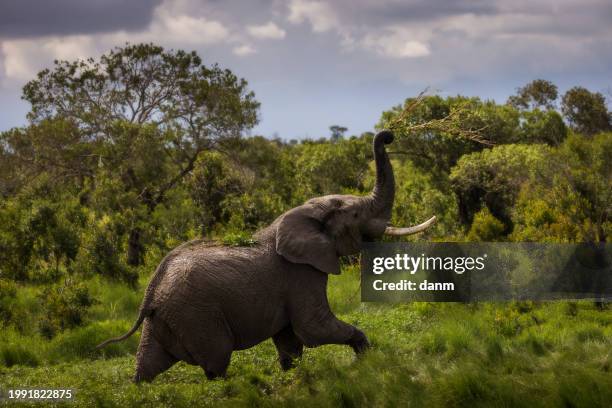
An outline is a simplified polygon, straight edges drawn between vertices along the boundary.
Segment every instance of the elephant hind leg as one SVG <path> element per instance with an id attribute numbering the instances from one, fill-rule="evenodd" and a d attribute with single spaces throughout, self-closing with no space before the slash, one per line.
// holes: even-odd
<path id="1" fill-rule="evenodd" d="M 206 311 L 198 310 L 196 314 L 187 312 L 182 316 L 184 329 L 181 338 L 182 345 L 192 360 L 203 369 L 207 378 L 212 379 L 220 377 L 225 377 L 231 358 L 234 346 L 234 337 L 221 311 L 216 308 L 210 308 Z"/>
<path id="2" fill-rule="evenodd" d="M 303 348 L 303 343 L 298 338 L 294 332 L 292 327 L 289 325 L 273 336 L 273 341 L 276 347 L 279 357 L 279 361 L 282 369 L 286 371 L 293 367 L 293 360 L 302 356 Z"/>
<path id="3" fill-rule="evenodd" d="M 224 353 L 216 353 L 208 358 L 201 366 L 204 370 L 206 377 L 210 380 L 221 377 L 224 378 L 226 377 L 227 369 L 230 363 L 231 357 L 231 351 Z"/>
<path id="4" fill-rule="evenodd" d="M 229 341 L 223 341 L 221 342 L 205 342 L 206 346 L 204 346 L 203 350 L 187 346 L 188 350 L 192 349 L 189 353 L 193 360 L 204 370 L 206 377 L 210 380 L 217 378 L 226 376 L 227 369 L 230 363 L 232 351 Z"/>
<path id="5" fill-rule="evenodd" d="M 137 383 L 144 381 L 149 382 L 153 380 L 157 375 L 165 371 L 178 361 L 176 358 L 166 351 L 158 341 L 153 336 L 150 318 L 146 318 L 143 324 L 141 338 L 136 357 L 136 372 L 133 381 Z"/>

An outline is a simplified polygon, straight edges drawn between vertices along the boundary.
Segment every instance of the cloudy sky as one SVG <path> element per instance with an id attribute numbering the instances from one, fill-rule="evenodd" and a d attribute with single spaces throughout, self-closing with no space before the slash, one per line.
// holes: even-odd
<path id="1" fill-rule="evenodd" d="M 24 124 L 28 105 L 20 99 L 22 85 L 55 59 L 71 59 L 96 56 L 126 42 L 154 42 L 170 48 L 197 50 L 207 64 L 217 62 L 247 79 L 262 105 L 260 124 L 252 133 L 287 138 L 317 137 L 327 135 L 331 124 L 345 125 L 353 135 L 372 129 L 381 112 L 428 87 L 443 95 L 475 95 L 503 102 L 518 87 L 535 78 L 551 79 L 562 91 L 577 84 L 602 92 L 609 92 L 612 86 L 612 2 L 608 0 L 398 0 L 124 0 L 0 0 L 0 130 Z"/>

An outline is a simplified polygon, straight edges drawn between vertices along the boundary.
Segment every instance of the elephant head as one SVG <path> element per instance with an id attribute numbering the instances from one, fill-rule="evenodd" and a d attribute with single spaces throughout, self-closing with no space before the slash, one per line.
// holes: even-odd
<path id="1" fill-rule="evenodd" d="M 362 242 L 375 240 L 386 234 L 395 236 L 413 234 L 424 230 L 435 221 L 435 217 L 417 226 L 405 228 L 395 228 L 389 226 L 394 201 L 395 187 L 393 171 L 385 146 L 393 141 L 394 137 L 391 131 L 381 131 L 375 136 L 373 145 L 376 167 L 376 184 L 371 194 L 367 196 L 339 195 L 330 195 L 311 199 L 301 206 L 292 209 L 280 216 L 271 226 L 274 232 L 276 251 L 290 262 L 308 264 L 326 273 L 340 274 L 339 256 L 354 254 L 360 251 Z"/>

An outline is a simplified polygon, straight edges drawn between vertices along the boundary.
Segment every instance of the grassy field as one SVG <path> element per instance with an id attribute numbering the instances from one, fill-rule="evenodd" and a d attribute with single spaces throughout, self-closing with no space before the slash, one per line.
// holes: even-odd
<path id="1" fill-rule="evenodd" d="M 200 368 L 179 363 L 150 384 L 134 385 L 130 382 L 134 369 L 134 353 L 138 338 L 110 347 L 97 355 L 90 351 L 99 340 L 121 333 L 131 325 L 140 302 L 141 292 L 98 281 L 87 282 L 99 302 L 93 308 L 89 325 L 60 334 L 49 342 L 35 335 L 27 337 L 6 329 L 0 338 L 0 388 L 71 388 L 75 390 L 75 406 L 129 407 L 134 406 L 344 406 L 440 406 L 609 407 L 612 400 L 612 310 L 598 310 L 589 302 L 446 304 L 417 303 L 396 305 L 364 304 L 359 303 L 359 278 L 357 269 L 351 269 L 337 277 L 332 277 L 329 292 L 334 312 L 343 319 L 360 327 L 369 337 L 374 347 L 358 360 L 347 346 L 327 346 L 307 350 L 295 369 L 285 373 L 280 370 L 271 340 L 233 355 L 227 380 L 207 381 Z M 32 289 L 21 291 L 20 302 L 32 305 L 32 315 L 36 313 Z"/>

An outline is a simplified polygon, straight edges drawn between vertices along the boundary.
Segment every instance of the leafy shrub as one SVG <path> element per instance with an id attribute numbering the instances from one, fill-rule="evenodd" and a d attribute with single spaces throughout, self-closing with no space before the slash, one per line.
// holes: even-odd
<path id="1" fill-rule="evenodd" d="M 612 162 L 608 159 L 612 154 L 612 133 L 602 133 L 591 138 L 578 135 L 571 135 L 550 155 L 546 167 L 540 169 L 522 188 L 513 212 L 514 230 L 510 239 L 518 241 L 589 242 L 609 242 L 612 225 L 610 214 Z"/>
<path id="2" fill-rule="evenodd" d="M 391 224 L 398 226 L 413 225 L 418 224 L 428 219 L 435 214 L 437 218 L 436 223 L 425 233 L 427 237 L 434 237 L 451 236 L 457 233 L 459 228 L 457 199 L 450 192 L 448 179 L 437 178 L 417 167 L 410 161 L 393 160 L 396 183 L 395 199 Z M 373 189 L 375 182 L 375 174 L 373 163 L 366 184 L 366 189 Z M 419 239 L 416 235 L 414 239 Z"/>
<path id="3" fill-rule="evenodd" d="M 0 344 L 0 362 L 2 366 L 9 367 L 16 365 L 21 365 L 34 367 L 39 365 L 40 361 L 37 355 L 25 345 L 18 343 L 11 342 L 6 344 Z"/>
<path id="4" fill-rule="evenodd" d="M 256 190 L 251 193 L 246 193 L 239 196 L 233 196 L 224 201 L 224 211 L 227 215 L 227 223 L 226 228 L 230 230 L 242 230 L 253 231 L 270 223 L 279 215 L 287 209 L 280 196 L 269 192 Z"/>
<path id="5" fill-rule="evenodd" d="M 504 224 L 491 214 L 489 210 L 485 207 L 475 215 L 469 232 L 466 238 L 470 241 L 477 241 L 481 242 L 496 241 L 502 238 L 505 227 Z"/>
<path id="6" fill-rule="evenodd" d="M 59 334 L 55 337 L 50 345 L 49 358 L 52 361 L 70 361 L 97 356 L 114 357 L 129 354 L 135 352 L 139 341 L 139 336 L 135 334 L 125 341 L 111 344 L 100 350 L 96 350 L 95 346 L 107 339 L 124 333 L 128 331 L 132 323 L 122 320 L 117 321 L 106 321 L 96 322 L 86 326 L 72 329 Z"/>
<path id="7" fill-rule="evenodd" d="M 90 220 L 90 231 L 83 237 L 83 243 L 76 262 L 75 268 L 78 272 L 87 276 L 98 275 L 105 276 L 115 280 L 123 281 L 132 287 L 136 286 L 138 276 L 135 270 L 129 266 L 122 260 L 121 255 L 123 252 L 123 237 L 125 232 L 119 220 L 114 220 L 108 216 L 104 216 L 97 220 Z"/>
<path id="8" fill-rule="evenodd" d="M 17 293 L 16 285 L 12 282 L 5 279 L 0 279 L 0 323 L 6 324 L 10 322 L 13 315 L 13 306 L 15 302 Z"/>
<path id="9" fill-rule="evenodd" d="M 84 213 L 76 199 L 50 191 L 29 191 L 0 205 L 0 275 L 19 281 L 35 281 L 39 283 L 55 282 L 76 256 L 80 242 L 80 234 L 84 219 Z M 42 198 L 30 197 L 38 194 L 44 194 Z"/>
<path id="10" fill-rule="evenodd" d="M 475 214 L 485 205 L 493 215 L 504 223 L 507 233 L 512 230 L 511 211 L 523 183 L 530 179 L 539 169 L 545 161 L 550 150 L 547 146 L 539 145 L 503 145 L 463 156 L 452 170 L 450 176 L 452 187 L 458 199 L 459 213 L 460 218 L 464 225 L 470 225 Z"/>
<path id="11" fill-rule="evenodd" d="M 227 246 L 252 246 L 256 244 L 256 241 L 252 238 L 251 234 L 246 233 L 242 232 L 234 232 L 228 233 L 222 238 L 222 243 Z"/>
<path id="12" fill-rule="evenodd" d="M 44 337 L 51 338 L 55 336 L 59 331 L 79 326 L 84 323 L 89 307 L 93 305 L 96 301 L 90 294 L 88 288 L 82 283 L 73 284 L 69 283 L 64 285 L 55 285 L 44 289 L 40 296 L 45 314 L 39 324 L 39 331 Z"/>

